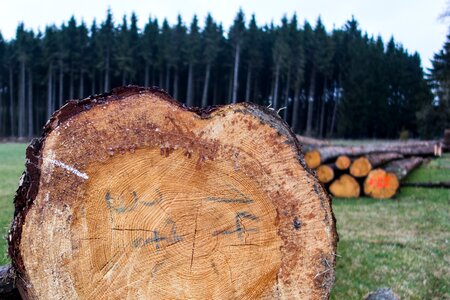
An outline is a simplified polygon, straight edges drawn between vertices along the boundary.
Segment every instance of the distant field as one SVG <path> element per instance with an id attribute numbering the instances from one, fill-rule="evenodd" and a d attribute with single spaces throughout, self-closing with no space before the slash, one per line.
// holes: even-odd
<path id="1" fill-rule="evenodd" d="M 338 248 L 336 283 L 333 290 L 332 299 L 361 299 L 366 293 L 379 287 L 390 287 L 404 299 L 450 299 L 450 190 L 415 188 L 403 188 L 395 200 L 349 199 L 334 199 L 333 204 L 340 240 Z M 21 174 L 24 168 L 25 144 L 0 144 L 0 234 L 5 237 L 13 214 L 13 197 Z M 408 181 L 435 181 L 450 180 L 450 155 L 446 154 L 443 158 L 435 160 L 415 171 L 408 177 Z M 0 242 L 0 264 L 6 264 L 9 260 L 6 255 L 6 242 L 3 238 Z"/>

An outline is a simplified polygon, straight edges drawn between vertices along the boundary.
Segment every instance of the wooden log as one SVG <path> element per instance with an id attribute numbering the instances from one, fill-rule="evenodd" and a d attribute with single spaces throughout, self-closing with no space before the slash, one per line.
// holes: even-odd
<path id="1" fill-rule="evenodd" d="M 317 150 L 312 150 L 305 153 L 305 160 L 306 164 L 309 168 L 314 169 L 320 166 L 321 162 L 321 155 L 319 151 Z"/>
<path id="2" fill-rule="evenodd" d="M 412 157 L 404 159 L 390 162 L 382 169 L 376 169 L 370 172 L 364 182 L 364 193 L 368 196 L 381 199 L 388 199 L 393 197 L 397 192 L 400 185 L 400 181 L 423 162 L 423 158 L 419 157 Z"/>
<path id="3" fill-rule="evenodd" d="M 336 197 L 355 198 L 359 197 L 360 195 L 360 186 L 358 182 L 352 176 L 347 174 L 343 174 L 340 178 L 332 182 L 329 188 L 331 194 Z"/>
<path id="4" fill-rule="evenodd" d="M 331 145 L 329 141 L 318 139 L 313 138 L 299 135 L 296 135 L 296 136 L 299 141 L 301 146 L 311 146 L 320 147 L 329 146 Z"/>
<path id="5" fill-rule="evenodd" d="M 402 182 L 401 185 L 403 187 L 414 187 L 433 188 L 450 188 L 450 182 L 445 182 L 441 181 L 439 182 Z"/>
<path id="6" fill-rule="evenodd" d="M 334 178 L 335 176 L 334 169 L 332 165 L 321 165 L 316 169 L 316 173 L 318 178 L 321 183 L 327 183 L 331 182 Z"/>
<path id="7" fill-rule="evenodd" d="M 28 148 L 26 170 L 16 197 L 14 218 L 9 237 L 9 252 L 15 272 L 20 293 L 26 299 L 316 299 L 328 298 L 333 284 L 337 235 L 329 197 L 314 175 L 305 165 L 298 141 L 285 122 L 269 109 L 248 103 L 203 109 L 186 108 L 160 90 L 128 87 L 114 90 L 109 94 L 69 102 L 47 122 L 42 139 L 33 142 Z"/>
<path id="8" fill-rule="evenodd" d="M 357 178 L 361 178 L 367 176 L 372 169 L 387 163 L 387 162 L 403 158 L 403 155 L 396 153 L 379 153 L 375 154 L 370 154 L 366 156 L 361 157 L 352 162 L 350 169 L 350 174 Z"/>
<path id="9" fill-rule="evenodd" d="M 444 133 L 444 137 L 442 143 L 442 147 L 444 151 L 449 152 L 450 152 L 450 129 L 445 129 Z"/>
<path id="10" fill-rule="evenodd" d="M 15 282 L 15 276 L 13 271 L 12 270 L 10 265 L 6 265 L 4 266 L 0 266 L 0 299 L 7 300 L 17 300 L 21 299 L 20 295 L 16 287 Z"/>
<path id="11" fill-rule="evenodd" d="M 401 146 L 398 144 L 391 145 L 387 144 L 371 144 L 363 146 L 354 146 L 350 147 L 336 146 L 324 147 L 311 150 L 319 153 L 314 153 L 314 163 L 317 164 L 317 156 L 321 159 L 317 166 L 328 162 L 334 160 L 339 156 L 344 155 L 356 157 L 377 153 L 397 153 L 406 156 L 435 156 L 435 144 Z M 305 155 L 306 158 L 311 151 L 309 151 Z"/>
<path id="12" fill-rule="evenodd" d="M 351 164 L 351 159 L 346 155 L 339 155 L 336 160 L 335 165 L 337 168 L 338 169 L 343 171 L 349 169 L 349 168 Z"/>

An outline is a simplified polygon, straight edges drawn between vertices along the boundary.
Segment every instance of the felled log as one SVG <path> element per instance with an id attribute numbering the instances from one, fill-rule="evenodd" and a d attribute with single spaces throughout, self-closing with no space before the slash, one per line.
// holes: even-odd
<path id="1" fill-rule="evenodd" d="M 304 145 L 307 146 L 313 146 L 318 147 L 329 146 L 331 145 L 329 141 L 318 139 L 313 138 L 305 136 L 297 135 L 296 136 L 302 146 Z"/>
<path id="2" fill-rule="evenodd" d="M 306 164 L 309 168 L 314 169 L 320 166 L 321 164 L 321 155 L 319 151 L 317 150 L 311 150 L 306 152 L 304 157 L 305 161 Z"/>
<path id="3" fill-rule="evenodd" d="M 338 156 L 335 162 L 335 166 L 338 167 L 336 168 L 343 171 L 349 169 L 349 168 L 351 164 L 351 159 L 346 155 L 342 155 Z"/>
<path id="4" fill-rule="evenodd" d="M 433 188 L 450 188 L 450 182 L 446 181 L 448 182 L 439 181 L 441 182 L 403 182 L 399 185 L 406 187 L 414 187 Z"/>
<path id="5" fill-rule="evenodd" d="M 338 197 L 352 198 L 356 198 L 360 196 L 360 185 L 355 178 L 354 179 L 351 175 L 345 174 L 344 174 L 338 179 L 333 181 L 329 187 L 330 192 L 333 196 Z"/>
<path id="6" fill-rule="evenodd" d="M 316 169 L 316 173 L 318 178 L 321 183 L 328 183 L 332 181 L 335 177 L 335 174 L 334 169 L 332 165 L 321 165 Z"/>
<path id="7" fill-rule="evenodd" d="M 363 156 L 353 161 L 351 165 L 349 170 L 350 174 L 355 177 L 359 178 L 367 176 L 372 169 L 382 165 L 390 161 L 400 159 L 404 156 L 398 153 L 378 153 L 376 154 L 370 154 L 366 156 Z"/>
<path id="8" fill-rule="evenodd" d="M 364 182 L 364 193 L 369 196 L 374 198 L 387 199 L 393 197 L 397 192 L 400 185 L 400 181 L 423 162 L 423 158 L 419 157 L 413 157 L 390 162 L 382 169 L 376 169 L 370 172 L 369 173 Z"/>
<path id="9" fill-rule="evenodd" d="M 450 129 L 446 129 L 444 132 L 444 137 L 442 142 L 443 150 L 447 152 L 450 152 Z"/>
<path id="10" fill-rule="evenodd" d="M 33 142 L 28 148 L 26 171 L 15 199 L 15 214 L 9 237 L 9 251 L 20 294 L 27 299 L 313 299 L 328 298 L 333 284 L 337 235 L 329 197 L 315 177 L 305 166 L 298 141 L 286 124 L 270 109 L 247 103 L 204 109 L 185 108 L 161 90 L 128 87 L 115 90 L 111 93 L 68 103 L 52 117 L 46 126 L 42 138 Z"/>
<path id="11" fill-rule="evenodd" d="M 354 146 L 350 147 L 336 146 L 324 147 L 311 150 L 316 152 L 313 156 L 314 159 L 313 163 L 318 165 L 326 163 L 335 159 L 339 156 L 344 155 L 357 157 L 360 156 L 377 153 L 397 153 L 406 156 L 435 156 L 435 144 L 423 145 L 415 145 L 401 146 L 398 144 L 388 145 L 390 144 L 370 144 L 363 146 Z M 308 157 L 311 151 L 305 153 L 305 159 Z"/>

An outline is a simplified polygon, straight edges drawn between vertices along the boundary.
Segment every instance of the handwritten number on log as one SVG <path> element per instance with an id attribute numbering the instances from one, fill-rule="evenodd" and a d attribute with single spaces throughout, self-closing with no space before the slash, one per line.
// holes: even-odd
<path id="1" fill-rule="evenodd" d="M 255 221 L 258 220 L 258 217 L 250 213 L 246 212 L 237 212 L 235 218 L 235 229 L 230 231 L 226 230 L 219 231 L 215 231 L 212 236 L 223 235 L 228 235 L 236 233 L 238 237 L 238 238 L 242 239 L 243 237 L 243 233 L 250 232 L 256 232 L 258 228 L 245 228 L 242 223 L 242 219 L 247 219 Z"/>

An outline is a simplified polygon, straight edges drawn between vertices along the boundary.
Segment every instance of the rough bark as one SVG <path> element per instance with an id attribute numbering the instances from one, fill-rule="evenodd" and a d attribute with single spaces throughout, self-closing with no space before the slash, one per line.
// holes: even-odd
<path id="1" fill-rule="evenodd" d="M 16 288 L 15 281 L 15 275 L 13 271 L 12 270 L 10 265 L 6 265 L 4 266 L 0 266 L 0 299 L 5 300 L 19 300 L 23 299 L 20 296 L 18 289 Z"/>
<path id="2" fill-rule="evenodd" d="M 313 174 L 305 166 L 298 141 L 283 121 L 271 110 L 248 103 L 204 109 L 191 109 L 184 107 L 160 90 L 128 87 L 80 101 L 71 101 L 55 114 L 45 128 L 41 139 L 33 141 L 27 150 L 26 171 L 16 196 L 14 218 L 9 237 L 9 251 L 20 293 L 24 299 L 141 298 L 161 299 L 180 298 L 211 299 L 215 298 L 232 299 L 319 299 L 328 298 L 334 278 L 337 235 L 329 198 Z"/>

